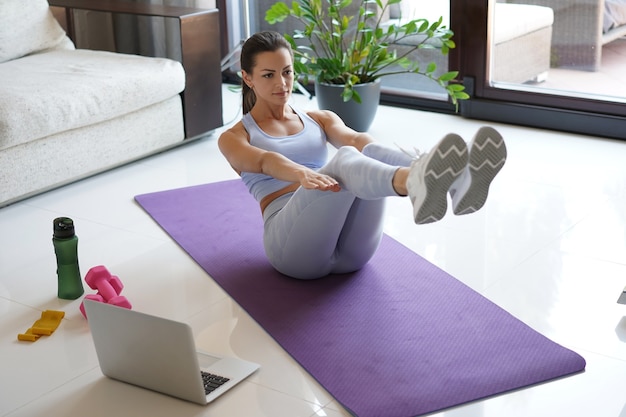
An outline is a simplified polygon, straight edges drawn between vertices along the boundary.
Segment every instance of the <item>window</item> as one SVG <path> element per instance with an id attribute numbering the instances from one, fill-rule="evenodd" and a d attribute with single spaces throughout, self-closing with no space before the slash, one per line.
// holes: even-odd
<path id="1" fill-rule="evenodd" d="M 451 67 L 461 68 L 461 76 L 472 97 L 461 105 L 461 114 L 468 117 L 617 138 L 626 139 L 626 109 L 624 92 L 618 92 L 617 85 L 624 82 L 623 70 L 618 70 L 605 84 L 610 90 L 600 90 L 601 81 L 593 85 L 590 79 L 609 73 L 606 64 L 612 61 L 618 64 L 626 62 L 626 56 L 614 60 L 611 49 L 622 45 L 623 39 L 594 43 L 581 35 L 591 27 L 601 37 L 596 21 L 601 17 L 590 17 L 590 10 L 603 2 L 599 0 L 529 0 L 510 2 L 466 2 L 462 0 L 451 0 L 451 26 L 455 30 L 458 47 L 451 57 Z M 571 11 L 576 18 L 575 30 L 564 23 L 561 14 Z M 523 21 L 528 23 L 525 28 L 514 30 L 513 26 Z M 528 48 L 524 42 L 529 36 L 533 38 Z M 552 25 L 548 27 L 550 11 L 553 17 Z M 515 47 L 506 46 L 504 42 L 515 42 Z M 572 30 L 582 39 L 573 39 Z"/>

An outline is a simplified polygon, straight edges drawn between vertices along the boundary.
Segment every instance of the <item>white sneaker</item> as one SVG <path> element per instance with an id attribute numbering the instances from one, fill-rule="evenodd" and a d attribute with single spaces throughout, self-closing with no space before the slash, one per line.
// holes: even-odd
<path id="1" fill-rule="evenodd" d="M 470 214 L 482 208 L 486 201 L 491 182 L 502 168 L 506 160 L 507 152 L 503 138 L 495 129 L 487 126 L 480 128 L 468 145 L 469 151 L 469 164 L 462 174 L 450 187 L 450 193 L 452 200 L 453 212 L 457 215 Z"/>
<path id="2" fill-rule="evenodd" d="M 466 168 L 468 160 L 468 152 L 466 143 L 461 137 L 455 134 L 448 134 L 428 153 L 420 155 L 412 162 L 406 185 L 410 199 L 413 205 L 414 223 L 423 224 L 439 221 L 447 212 L 447 194 L 451 185 Z"/>

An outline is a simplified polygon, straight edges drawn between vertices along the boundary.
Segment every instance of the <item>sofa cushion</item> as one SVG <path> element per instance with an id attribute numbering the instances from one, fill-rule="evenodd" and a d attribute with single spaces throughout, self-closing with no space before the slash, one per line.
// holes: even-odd
<path id="1" fill-rule="evenodd" d="M 184 89 L 185 74 L 181 64 L 174 60 L 89 50 L 56 50 L 32 55 L 0 64 L 0 79 L 12 81 L 8 83 L 0 83 L 0 150 L 39 138 L 111 119 L 146 107 L 176 95 Z"/>
<path id="2" fill-rule="evenodd" d="M 496 45 L 519 37 L 552 25 L 554 20 L 554 14 L 552 9 L 548 7 L 523 4 L 517 4 L 497 3 L 495 6 L 495 25 L 494 44 Z"/>
<path id="3" fill-rule="evenodd" d="M 0 0 L 0 63 L 48 49 L 60 47 L 67 49 L 73 48 L 74 46 L 50 11 L 47 0 Z"/>

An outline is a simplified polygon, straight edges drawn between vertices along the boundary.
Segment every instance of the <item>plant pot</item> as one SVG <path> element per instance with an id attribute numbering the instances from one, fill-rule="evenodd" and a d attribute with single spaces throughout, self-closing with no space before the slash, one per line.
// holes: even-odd
<path id="1" fill-rule="evenodd" d="M 380 97 L 380 79 L 373 82 L 354 86 L 354 90 L 358 92 L 362 100 L 362 103 L 358 103 L 353 100 L 345 102 L 341 96 L 344 86 L 317 82 L 315 84 L 315 91 L 319 109 L 332 110 L 344 121 L 346 125 L 359 132 L 366 132 L 369 128 L 374 119 L 379 105 Z"/>

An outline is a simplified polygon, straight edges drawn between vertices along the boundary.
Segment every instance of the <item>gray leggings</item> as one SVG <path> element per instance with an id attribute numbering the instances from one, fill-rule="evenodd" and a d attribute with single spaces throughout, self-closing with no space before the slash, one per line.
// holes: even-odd
<path id="1" fill-rule="evenodd" d="M 315 279 L 334 273 L 346 273 L 355 271 L 363 267 L 377 250 L 383 234 L 383 218 L 386 196 L 398 196 L 392 185 L 393 174 L 401 166 L 410 166 L 411 158 L 399 150 L 391 149 L 372 143 L 365 146 L 362 153 L 353 147 L 341 147 L 330 161 L 318 171 L 337 179 L 342 189 L 338 192 L 311 190 L 300 187 L 295 192 L 281 196 L 268 205 L 264 212 L 264 245 L 267 256 L 274 268 L 286 275 L 301 279 Z"/>

